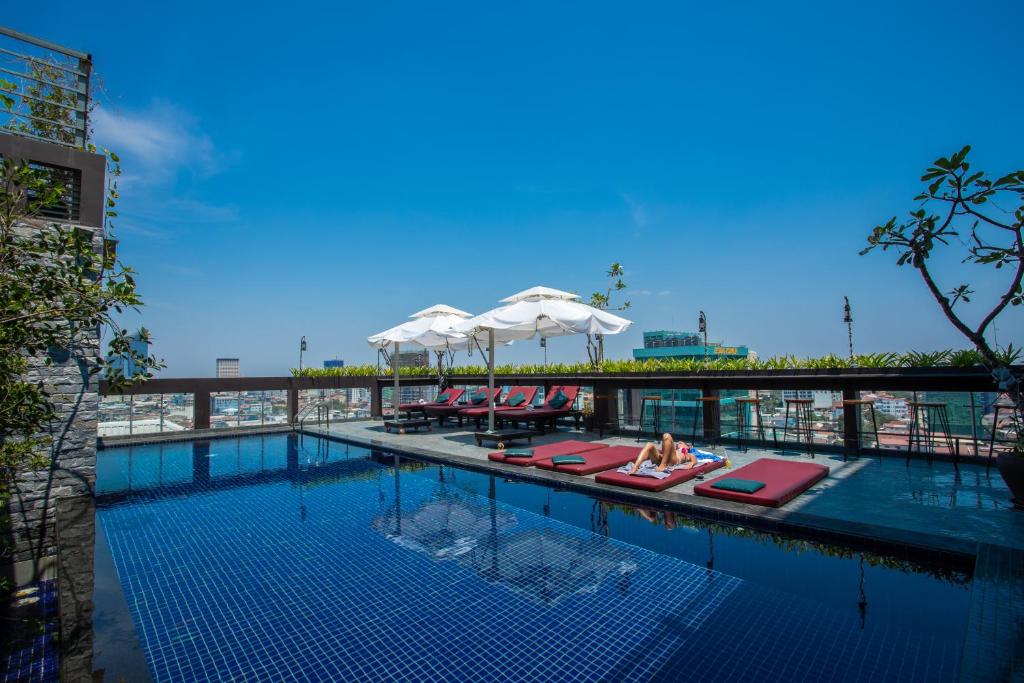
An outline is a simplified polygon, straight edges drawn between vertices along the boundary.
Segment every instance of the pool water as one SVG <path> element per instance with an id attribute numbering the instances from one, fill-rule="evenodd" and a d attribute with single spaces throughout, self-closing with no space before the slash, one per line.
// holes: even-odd
<path id="1" fill-rule="evenodd" d="M 774 537 L 449 467 L 431 465 L 308 436 L 274 435 L 103 450 L 97 462 L 98 518 L 153 680 L 538 680 L 618 681 L 667 680 L 952 680 L 957 678 L 970 578 L 957 571 Z"/>

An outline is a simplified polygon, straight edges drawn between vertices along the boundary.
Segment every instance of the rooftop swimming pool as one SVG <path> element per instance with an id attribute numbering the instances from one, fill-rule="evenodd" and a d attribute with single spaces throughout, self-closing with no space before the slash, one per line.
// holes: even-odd
<path id="1" fill-rule="evenodd" d="M 959 667 L 971 578 L 956 568 L 928 565 L 730 527 L 456 468 L 429 464 L 324 439 L 279 435 L 106 449 L 97 459 L 98 528 L 95 639 L 109 676 L 132 667 L 117 605 L 125 605 L 149 676 L 158 681 L 203 680 L 536 680 L 621 681 L 668 680 L 955 680 Z M 101 591 L 106 557 L 121 591 Z"/>

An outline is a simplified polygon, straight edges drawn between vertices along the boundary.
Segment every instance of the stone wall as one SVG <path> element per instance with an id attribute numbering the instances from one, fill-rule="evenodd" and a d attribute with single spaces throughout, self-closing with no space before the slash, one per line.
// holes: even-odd
<path id="1" fill-rule="evenodd" d="M 95 366 L 99 351 L 98 331 L 82 334 L 79 346 L 71 350 L 50 350 L 48 366 L 46 355 L 31 359 L 28 380 L 41 383 L 56 407 L 58 417 L 47 431 L 53 442 L 48 450 L 49 468 L 23 473 L 16 483 L 10 504 L 11 530 L 15 548 L 13 573 L 18 583 L 50 575 L 56 551 L 55 518 L 57 503 L 61 499 L 78 496 L 92 496 L 95 483 L 96 445 L 98 410 L 98 378 L 88 372 Z M 85 228 L 93 232 L 96 249 L 102 248 L 102 237 L 98 229 Z"/>

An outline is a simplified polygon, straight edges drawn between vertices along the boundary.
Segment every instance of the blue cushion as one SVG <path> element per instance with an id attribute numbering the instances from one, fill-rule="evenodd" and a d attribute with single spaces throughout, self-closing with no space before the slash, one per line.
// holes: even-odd
<path id="1" fill-rule="evenodd" d="M 515 394 L 506 400 L 506 404 L 513 407 L 518 406 L 525 402 L 526 398 L 522 392 L 516 392 Z"/>
<path id="2" fill-rule="evenodd" d="M 560 388 L 548 402 L 549 406 L 556 409 L 562 409 L 569 401 L 569 399 Z"/>
<path id="3" fill-rule="evenodd" d="M 514 449 L 507 449 L 503 451 L 504 457 L 509 458 L 528 457 L 532 457 L 534 453 L 533 449 L 523 448 L 518 448 Z"/>
<path id="4" fill-rule="evenodd" d="M 572 464 L 585 464 L 586 460 L 583 456 L 577 455 L 562 455 L 558 456 L 554 456 L 551 460 L 554 465 Z"/>
<path id="5" fill-rule="evenodd" d="M 488 392 L 485 390 L 480 390 L 471 395 L 470 400 L 473 405 L 479 405 L 483 403 L 487 400 L 488 396 Z"/>
<path id="6" fill-rule="evenodd" d="M 733 478 L 720 479 L 712 483 L 709 487 L 713 488 L 737 492 L 741 492 L 751 494 L 765 487 L 765 483 L 760 481 L 731 477 Z"/>
<path id="7" fill-rule="evenodd" d="M 436 401 L 438 403 L 446 403 L 450 400 L 450 396 L 451 396 L 449 391 L 445 391 L 438 395 Z"/>

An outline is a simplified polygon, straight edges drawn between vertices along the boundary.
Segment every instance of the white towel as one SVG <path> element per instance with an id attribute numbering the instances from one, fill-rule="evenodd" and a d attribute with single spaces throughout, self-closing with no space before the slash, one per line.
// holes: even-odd
<path id="1" fill-rule="evenodd" d="M 634 473 L 634 476 L 643 476 L 661 479 L 668 477 L 670 473 L 678 469 L 684 469 L 688 468 L 688 463 L 683 463 L 667 467 L 664 471 L 658 471 L 656 465 L 649 461 L 644 461 L 638 470 Z M 628 474 L 632 467 L 632 463 L 621 467 L 616 471 Z"/>
<path id="2" fill-rule="evenodd" d="M 670 466 L 662 471 L 658 471 L 656 465 L 648 460 L 643 462 L 638 470 L 634 474 L 634 476 L 643 476 L 661 479 L 668 477 L 670 473 L 680 469 L 692 469 L 709 463 L 720 462 L 724 459 L 710 452 L 694 449 L 693 452 L 698 459 L 692 468 L 686 462 Z M 631 463 L 617 469 L 617 472 L 629 474 L 633 464 Z"/>

